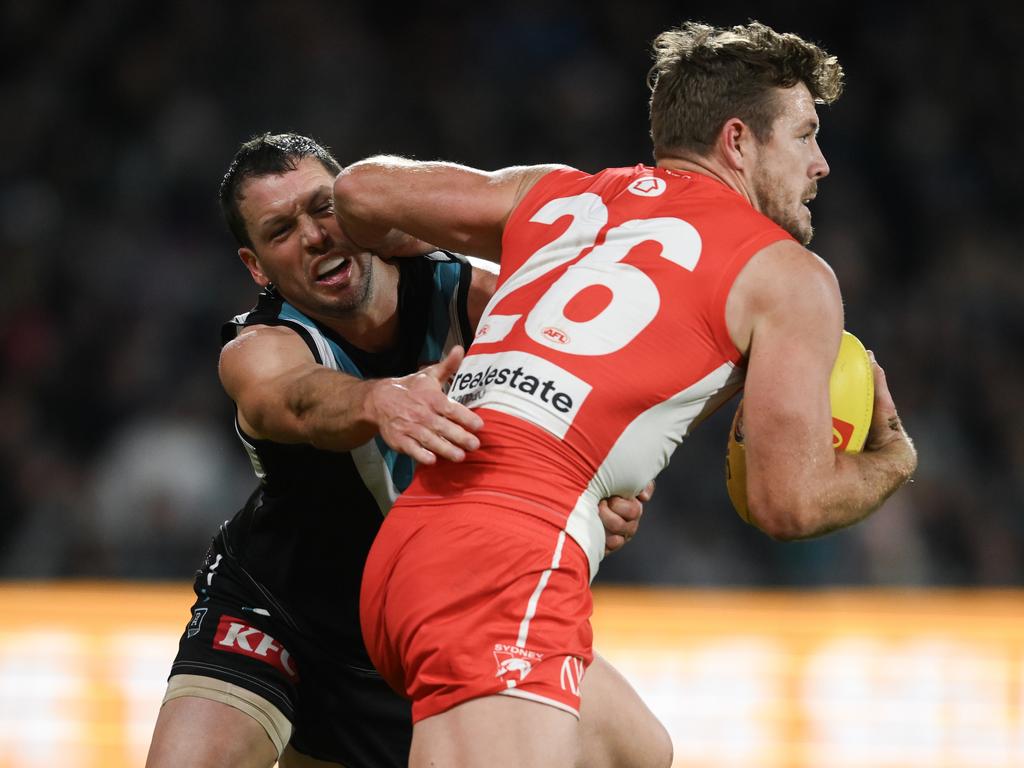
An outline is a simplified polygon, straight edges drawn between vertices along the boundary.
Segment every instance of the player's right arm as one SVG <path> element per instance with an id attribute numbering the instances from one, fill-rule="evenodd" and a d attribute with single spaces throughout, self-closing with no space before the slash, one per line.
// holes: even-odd
<path id="1" fill-rule="evenodd" d="M 219 375 L 226 391 L 236 404 L 241 428 L 252 437 L 284 443 L 307 443 L 326 450 L 346 451 L 358 447 L 379 433 L 388 445 L 423 464 L 433 464 L 438 457 L 459 462 L 480 444 L 474 433 L 482 427 L 482 419 L 467 408 L 448 399 L 440 387 L 456 370 L 462 358 L 462 348 L 455 348 L 444 360 L 419 372 L 399 378 L 363 380 L 319 365 L 300 336 L 287 328 L 272 326 L 251 326 L 224 347 L 220 356 Z"/>
<path id="2" fill-rule="evenodd" d="M 353 242 L 384 257 L 411 255 L 418 242 L 426 242 L 460 253 L 470 253 L 494 261 L 500 260 L 502 234 L 508 217 L 536 181 L 560 165 L 519 166 L 488 172 L 452 163 L 415 161 L 393 156 L 378 156 L 357 162 L 345 168 L 334 181 L 335 214 L 342 228 Z"/>
<path id="3" fill-rule="evenodd" d="M 792 241 L 781 241 L 767 247 L 753 257 L 738 275 L 728 297 L 726 315 L 731 336 L 749 361 L 744 393 L 744 437 L 747 473 L 747 498 L 752 522 L 771 536 L 785 540 L 815 536 L 852 524 L 867 516 L 910 477 L 916 467 L 916 451 L 900 423 L 882 371 L 874 362 L 875 384 L 874 415 L 863 453 L 836 452 L 832 447 L 829 378 L 838 352 L 843 324 L 841 296 L 834 273 L 822 260 Z"/>

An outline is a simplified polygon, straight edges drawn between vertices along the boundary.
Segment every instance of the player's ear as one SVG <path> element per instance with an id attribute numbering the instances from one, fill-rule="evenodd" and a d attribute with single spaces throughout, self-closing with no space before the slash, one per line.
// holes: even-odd
<path id="1" fill-rule="evenodd" d="M 753 144 L 756 140 L 749 126 L 740 119 L 735 117 L 725 122 L 719 132 L 717 146 L 728 167 L 734 170 L 741 171 L 750 166 L 754 149 Z"/>
<path id="2" fill-rule="evenodd" d="M 262 270 L 258 257 L 252 249 L 244 246 L 238 249 L 238 256 L 249 271 L 253 279 L 261 288 L 269 285 L 271 281 Z"/>

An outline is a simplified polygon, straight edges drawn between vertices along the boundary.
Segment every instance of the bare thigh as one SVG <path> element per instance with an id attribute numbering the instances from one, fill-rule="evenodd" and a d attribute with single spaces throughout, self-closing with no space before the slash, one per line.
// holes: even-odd
<path id="1" fill-rule="evenodd" d="M 495 695 L 471 700 L 440 714 L 422 720 L 414 726 L 409 768 L 429 768 L 434 765 L 449 768 L 570 768 L 575 765 L 579 754 L 579 729 L 577 719 L 570 713 L 552 706 L 509 696 Z"/>
<path id="2" fill-rule="evenodd" d="M 673 752 L 670 738 L 666 730 L 623 676 L 602 657 L 595 655 L 594 661 L 585 674 L 581 687 L 580 725 L 582 754 L 578 765 L 582 768 L 667 768 L 672 764 Z"/>
<path id="3" fill-rule="evenodd" d="M 205 698 L 183 696 L 166 702 L 160 710 L 145 768 L 179 768 L 184 765 L 193 768 L 271 768 L 277 760 L 277 751 L 263 726 L 251 717 L 235 707 Z"/>

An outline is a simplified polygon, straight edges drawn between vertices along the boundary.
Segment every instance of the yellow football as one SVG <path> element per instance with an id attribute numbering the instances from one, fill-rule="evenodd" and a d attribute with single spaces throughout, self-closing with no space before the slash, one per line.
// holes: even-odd
<path id="1" fill-rule="evenodd" d="M 832 416 L 832 444 L 835 449 L 855 453 L 863 449 L 873 414 L 874 384 L 871 363 L 863 344 L 853 335 L 844 331 L 836 361 L 830 379 L 830 400 Z M 746 492 L 746 474 L 742 411 L 743 403 L 741 398 L 729 434 L 726 461 L 726 484 L 730 501 L 742 519 L 750 523 Z"/>

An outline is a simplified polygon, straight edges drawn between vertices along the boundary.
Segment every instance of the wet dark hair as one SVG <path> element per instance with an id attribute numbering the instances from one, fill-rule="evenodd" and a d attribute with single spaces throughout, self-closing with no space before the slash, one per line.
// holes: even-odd
<path id="1" fill-rule="evenodd" d="M 295 170 L 302 159 L 309 157 L 317 159 L 332 176 L 340 172 L 341 166 L 328 150 L 311 138 L 292 133 L 275 134 L 263 133 L 243 143 L 232 160 L 220 184 L 219 201 L 226 222 L 239 245 L 253 249 L 253 244 L 240 211 L 239 204 L 243 197 L 242 188 L 247 180 L 272 175 L 280 175 Z"/>

